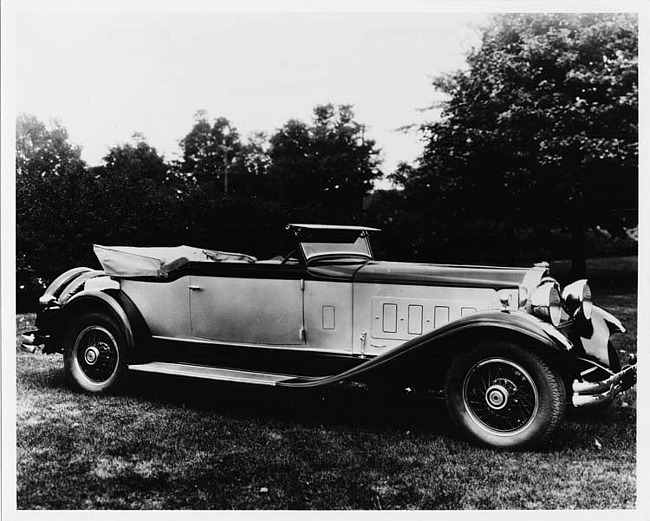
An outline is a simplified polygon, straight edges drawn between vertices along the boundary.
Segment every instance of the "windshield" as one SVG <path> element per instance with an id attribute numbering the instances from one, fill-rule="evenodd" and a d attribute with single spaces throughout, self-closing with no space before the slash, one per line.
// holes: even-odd
<path id="1" fill-rule="evenodd" d="M 315 257 L 323 255 L 362 256 L 371 259 L 372 256 L 365 232 L 353 234 L 348 233 L 342 234 L 333 234 L 329 233 L 318 237 L 320 234 L 307 238 L 300 238 L 300 243 L 307 261 Z"/>

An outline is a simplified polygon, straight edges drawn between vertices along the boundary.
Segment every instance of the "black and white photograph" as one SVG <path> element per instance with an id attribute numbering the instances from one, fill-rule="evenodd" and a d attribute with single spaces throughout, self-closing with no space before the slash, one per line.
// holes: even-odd
<path id="1" fill-rule="evenodd" d="M 129 2 L 13 0 L 2 4 L 2 515 L 6 520 L 65 516 L 67 511 L 93 511 L 92 515 L 233 516 L 269 511 L 310 513 L 402 511 L 434 513 L 493 511 L 512 519 L 536 513 L 648 519 L 647 415 L 637 405 L 637 356 L 647 366 L 647 275 L 640 204 L 648 182 L 639 174 L 648 167 L 639 97 L 649 9 L 646 2 L 593 3 L 382 1 Z"/>

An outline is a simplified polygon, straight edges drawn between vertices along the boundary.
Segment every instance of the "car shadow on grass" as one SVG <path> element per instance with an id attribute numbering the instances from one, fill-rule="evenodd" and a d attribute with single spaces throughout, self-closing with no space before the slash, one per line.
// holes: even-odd
<path id="1" fill-rule="evenodd" d="M 185 379 L 181 377 L 165 377 L 158 375 L 145 375 L 145 378 L 131 379 L 124 389 L 130 396 L 167 405 L 198 410 L 235 419 L 248 419 L 265 422 L 273 426 L 325 427 L 331 429 L 362 429 L 369 433 L 383 433 L 389 435 L 399 435 L 407 432 L 414 436 L 461 439 L 449 417 L 444 400 L 421 393 L 394 392 L 390 393 L 377 392 L 362 384 L 348 383 L 319 390 L 304 390 L 262 387 Z M 536 452 L 554 453 L 569 450 L 590 449 L 609 440 L 617 440 L 618 446 L 634 447 L 636 443 L 636 408 L 622 407 L 616 402 L 603 410 L 569 409 L 564 420 L 550 442 L 536 448 Z"/>
<path id="2" fill-rule="evenodd" d="M 334 426 L 356 425 L 375 430 L 391 429 L 412 430 L 425 429 L 438 434 L 449 435 L 452 429 L 443 401 L 412 393 L 395 393 L 388 395 L 373 392 L 365 385 L 356 383 L 342 384 L 318 390 L 309 390 L 254 386 L 153 375 L 139 375 L 137 379 L 129 378 L 122 392 L 140 399 L 240 418 L 266 419 L 274 421 Z"/>
<path id="3" fill-rule="evenodd" d="M 179 407 L 214 414 L 227 415 L 232 418 L 250 418 L 306 424 L 363 426 L 374 430 L 389 429 L 426 430 L 446 435 L 453 431 L 443 401 L 415 393 L 397 392 L 388 393 L 374 392 L 364 385 L 355 383 L 341 384 L 318 390 L 271 387 L 210 381 L 163 375 L 131 373 L 126 378 L 119 390 L 114 393 L 124 398 L 153 403 L 163 407 Z M 64 371 L 59 355 L 40 355 L 19 355 L 19 387 L 28 393 L 30 389 L 49 389 L 48 394 L 56 393 L 73 394 L 77 393 Z"/>

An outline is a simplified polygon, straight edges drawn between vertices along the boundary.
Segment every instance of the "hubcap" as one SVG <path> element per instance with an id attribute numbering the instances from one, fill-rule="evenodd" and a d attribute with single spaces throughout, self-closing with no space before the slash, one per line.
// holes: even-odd
<path id="1" fill-rule="evenodd" d="M 500 436 L 511 436 L 521 432 L 530 426 L 537 414 L 539 402 L 537 387 L 529 373 L 519 364 L 511 360 L 500 358 L 491 358 L 480 361 L 473 365 L 466 375 L 463 385 L 462 394 L 464 405 L 472 420 L 481 428 L 492 434 Z"/>
<path id="2" fill-rule="evenodd" d="M 506 405 L 508 401 L 508 391 L 503 387 L 499 385 L 494 385 L 487 389 L 486 396 L 486 401 L 489 407 L 493 409 L 498 410 L 503 409 Z"/>
<path id="3" fill-rule="evenodd" d="M 99 357 L 99 351 L 95 346 L 91 346 L 87 348 L 84 356 L 85 360 L 88 365 L 94 365 L 97 361 Z"/>
<path id="4" fill-rule="evenodd" d="M 86 328 L 79 333 L 74 345 L 74 351 L 77 364 L 84 376 L 94 383 L 103 383 L 110 379 L 117 370 L 119 362 L 119 352 L 115 338 L 110 331 L 101 326 L 94 325 Z"/>

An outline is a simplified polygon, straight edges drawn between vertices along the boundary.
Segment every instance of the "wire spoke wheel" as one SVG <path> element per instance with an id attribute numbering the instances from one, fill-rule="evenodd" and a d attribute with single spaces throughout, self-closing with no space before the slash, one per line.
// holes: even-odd
<path id="1" fill-rule="evenodd" d="M 494 448 L 518 450 L 532 447 L 548 440 L 562 419 L 566 406 L 566 390 L 563 375 L 539 355 L 516 344 L 504 341 L 488 341 L 478 343 L 460 351 L 450 365 L 445 386 L 446 403 L 453 422 L 462 433 L 474 442 Z"/>
<path id="2" fill-rule="evenodd" d="M 107 381 L 116 372 L 119 362 L 119 353 L 116 341 L 112 334 L 106 328 L 96 325 L 88 327 L 81 331 L 76 340 L 74 350 L 79 367 L 86 377 L 92 381 L 99 383 Z"/>
<path id="3" fill-rule="evenodd" d="M 497 435 L 506 436 L 517 434 L 531 424 L 537 414 L 539 398 L 537 388 L 532 378 L 524 368 L 515 362 L 501 358 L 491 358 L 477 363 L 468 371 L 463 384 L 463 398 L 464 404 L 472 418 L 482 427 Z"/>
<path id="4" fill-rule="evenodd" d="M 126 358 L 127 354 L 125 338 L 118 323 L 112 317 L 102 313 L 91 312 L 78 317 L 71 323 L 64 340 L 64 365 L 73 385 L 85 392 L 92 393 L 101 393 L 114 391 L 118 388 L 126 373 Z"/>

